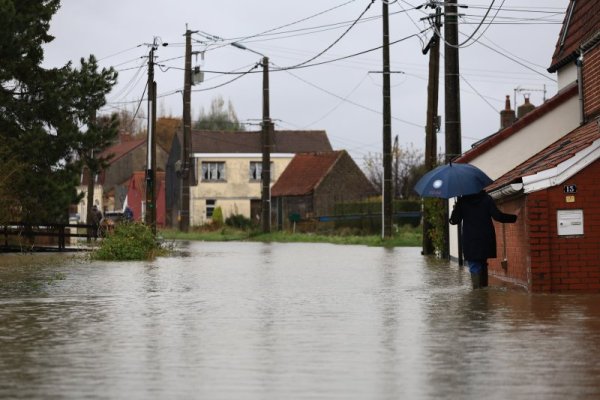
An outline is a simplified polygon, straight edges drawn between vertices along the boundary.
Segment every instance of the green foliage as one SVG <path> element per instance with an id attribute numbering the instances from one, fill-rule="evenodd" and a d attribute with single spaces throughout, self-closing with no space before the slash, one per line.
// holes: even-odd
<path id="1" fill-rule="evenodd" d="M 216 131 L 241 131 L 245 130 L 244 125 L 239 122 L 231 101 L 228 102 L 227 108 L 225 108 L 225 102 L 221 96 L 218 96 L 211 101 L 210 109 L 208 113 L 201 109 L 198 121 L 194 124 L 194 128 L 198 129 Z"/>
<path id="2" fill-rule="evenodd" d="M 213 226 L 218 228 L 222 227 L 224 223 L 224 219 L 223 214 L 221 207 L 218 206 L 214 208 L 213 213 L 211 218 Z"/>
<path id="3" fill-rule="evenodd" d="M 271 242 L 306 243 L 328 243 L 344 245 L 360 245 L 390 247 L 404 247 L 408 246 L 415 247 L 421 245 L 421 229 L 405 226 L 396 231 L 391 239 L 383 239 L 378 235 L 358 235 L 347 232 L 328 234 L 300 233 L 294 233 L 281 231 L 264 234 L 263 233 L 238 230 L 230 228 L 225 228 L 219 231 L 198 231 L 187 233 L 176 231 L 160 231 L 165 238 L 187 240 L 218 241 L 248 241 Z"/>
<path id="4" fill-rule="evenodd" d="M 438 255 L 442 253 L 445 247 L 445 242 L 444 231 L 446 222 L 446 211 L 445 200 L 436 198 L 423 198 L 424 212 L 424 216 L 431 225 L 428 233 L 436 253 Z"/>
<path id="5" fill-rule="evenodd" d="M 100 243 L 100 247 L 92 253 L 92 258 L 99 260 L 118 261 L 147 260 L 152 259 L 156 256 L 164 253 L 164 249 L 162 249 L 148 226 L 138 223 L 121 223 L 116 226 L 113 232 L 107 235 Z"/>
<path id="6" fill-rule="evenodd" d="M 86 146 L 82 136 L 91 137 L 95 134 L 95 127 L 89 124 L 92 113 L 104 104 L 104 96 L 115 83 L 116 73 L 112 70 L 97 72 L 94 57 L 82 62 L 80 70 L 74 70 L 70 63 L 60 68 L 45 69 L 41 65 L 43 58 L 43 45 L 52 41 L 53 37 L 48 33 L 50 21 L 60 4 L 58 0 L 24 1 L 0 0 L 0 83 L 0 166 L 10 160 L 19 166 L 19 173 L 11 175 L 7 183 L 11 190 L 12 209 L 23 222 L 66 222 L 68 205 L 77 200 L 76 188 L 81 170 L 76 158 Z M 81 132 L 90 133 L 85 136 Z"/>
<path id="7" fill-rule="evenodd" d="M 225 224 L 228 226 L 239 229 L 244 229 L 246 230 L 254 228 L 254 224 L 253 224 L 252 220 L 240 214 L 234 214 L 229 217 L 225 220 Z"/>

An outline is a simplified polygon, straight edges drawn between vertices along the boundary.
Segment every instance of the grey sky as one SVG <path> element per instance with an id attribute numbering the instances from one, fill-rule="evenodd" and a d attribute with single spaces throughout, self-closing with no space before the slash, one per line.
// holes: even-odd
<path id="1" fill-rule="evenodd" d="M 261 56 L 229 46 L 232 40 L 238 38 L 244 45 L 269 57 L 272 69 L 294 65 L 311 58 L 333 43 L 366 8 L 371 0 L 318 0 L 302 1 L 280 0 L 159 1 L 153 0 L 63 0 L 61 8 L 51 22 L 51 33 L 57 38 L 46 47 L 45 62 L 47 66 L 58 66 L 94 54 L 103 66 L 114 66 L 119 71 L 119 83 L 108 98 L 110 104 L 102 111 L 109 112 L 123 107 L 133 111 L 137 107 L 146 83 L 148 46 L 156 36 L 170 45 L 158 49 L 156 76 L 159 98 L 159 113 L 181 116 L 183 77 L 184 34 L 186 27 L 223 38 L 223 42 L 208 41 L 202 34 L 194 34 L 194 39 L 211 44 L 195 43 L 194 51 L 205 51 L 203 61 L 199 55 L 192 63 L 208 71 L 245 71 L 260 60 Z M 492 25 L 483 25 L 474 37 L 480 40 L 460 50 L 463 151 L 476 141 L 498 130 L 499 116 L 506 94 L 512 97 L 516 87 L 535 89 L 530 92 L 532 103 L 539 105 L 542 101 L 544 84 L 549 98 L 556 93 L 556 76 L 544 71 L 549 65 L 568 0 L 495 0 L 487 21 L 496 15 Z M 360 166 L 365 154 L 382 152 L 382 98 L 381 75 L 368 72 L 381 70 L 382 51 L 377 50 L 363 55 L 312 67 L 270 73 L 271 115 L 278 129 L 326 129 L 335 149 L 348 149 Z M 424 147 L 428 58 L 420 51 L 431 35 L 428 31 L 418 37 L 413 37 L 391 46 L 391 70 L 404 72 L 392 75 L 392 130 L 403 146 Z M 261 116 L 262 74 L 254 72 L 218 89 L 192 93 L 192 112 L 195 119 L 201 107 L 206 109 L 217 94 L 232 102 L 240 121 L 257 123 Z M 332 48 L 313 62 L 322 62 L 381 46 L 381 0 L 376 0 L 356 25 Z M 422 2 L 397 0 L 389 5 L 391 42 L 417 33 L 428 26 L 422 19 L 429 11 L 413 9 Z M 493 0 L 468 0 L 460 2 L 470 7 L 461 10 L 460 41 L 465 40 L 478 25 Z M 204 82 L 193 89 L 207 89 L 231 80 L 234 76 L 206 72 Z M 254 35 L 330 10 L 315 17 L 259 36 Z M 443 86 L 441 86 L 439 114 L 444 116 Z M 443 150 L 443 129 L 438 135 L 438 146 Z M 505 54 L 519 62 L 512 61 L 498 53 Z M 443 57 L 440 77 L 443 83 Z"/>

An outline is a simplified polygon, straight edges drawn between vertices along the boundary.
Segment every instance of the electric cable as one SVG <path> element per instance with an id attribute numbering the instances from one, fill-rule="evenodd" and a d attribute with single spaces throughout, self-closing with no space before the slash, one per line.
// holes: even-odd
<path id="1" fill-rule="evenodd" d="M 222 87 L 231 83 L 250 73 L 255 69 L 257 68 L 259 64 L 257 62 L 252 68 L 245 72 L 240 74 L 234 78 L 228 81 L 218 85 L 212 87 L 200 89 L 190 90 L 193 92 L 200 92 L 212 90 Z"/>
<path id="2" fill-rule="evenodd" d="M 326 118 L 339 108 L 343 103 L 347 102 L 357 89 L 362 85 L 365 80 L 370 74 L 365 74 L 358 84 L 353 87 L 347 95 L 343 98 L 332 108 L 320 117 L 307 125 L 303 128 L 307 128 L 314 125 L 319 122 Z"/>
<path id="3" fill-rule="evenodd" d="M 115 53 L 105 56 L 97 60 L 99 62 L 106 59 L 119 55 L 137 48 L 142 46 L 142 44 L 138 44 L 138 45 L 132 47 Z"/>
<path id="4" fill-rule="evenodd" d="M 244 37 L 238 38 L 229 39 L 229 41 L 234 42 L 243 42 L 249 39 L 282 29 L 308 20 L 324 14 L 326 13 L 342 7 L 357 0 L 351 0 L 315 14 L 290 23 L 285 24 L 262 32 Z M 230 43 L 224 44 L 220 47 L 229 45 Z M 222 40 L 222 38 L 218 38 Z"/>
<path id="5" fill-rule="evenodd" d="M 291 72 L 288 70 L 283 70 L 287 73 L 304 83 L 316 89 L 348 103 L 358 107 L 378 114 L 383 114 L 379 111 L 374 109 L 344 98 L 319 86 L 308 81 Z M 413 122 L 401 119 L 396 117 L 392 117 L 394 120 L 410 125 L 421 128 L 425 127 Z"/>
<path id="6" fill-rule="evenodd" d="M 327 64 L 351 58 L 378 50 L 382 49 L 383 45 L 379 46 L 341 57 L 339 57 L 325 61 L 310 64 L 306 65 L 299 65 L 288 67 L 279 67 L 278 69 L 274 69 L 271 71 L 284 71 L 296 69 L 305 68 Z M 389 43 L 390 46 L 407 40 L 425 32 L 432 28 L 427 28 L 417 33 L 396 40 Z"/>
<path id="7" fill-rule="evenodd" d="M 313 61 L 325 53 L 336 45 L 356 24 L 366 13 L 371 7 L 375 0 L 371 0 L 367 6 L 361 13 L 355 21 L 335 40 L 327 47 L 319 53 L 312 57 L 298 64 L 284 68 L 287 69 L 293 69 L 301 67 Z"/>
<path id="8" fill-rule="evenodd" d="M 458 48 L 460 48 L 466 44 L 469 40 L 473 38 L 478 31 L 482 26 L 490 12 L 492 7 L 496 0 L 492 0 L 491 3 L 478 26 L 475 29 L 467 39 L 458 45 Z M 496 12 L 496 16 L 500 10 L 502 6 L 500 6 Z M 504 0 L 503 0 L 502 4 L 504 4 Z M 488 27 L 489 29 L 489 24 Z"/>

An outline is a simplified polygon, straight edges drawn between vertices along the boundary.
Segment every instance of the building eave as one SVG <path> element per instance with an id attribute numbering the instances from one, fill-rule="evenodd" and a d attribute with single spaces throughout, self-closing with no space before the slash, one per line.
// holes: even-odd
<path id="1" fill-rule="evenodd" d="M 589 146 L 577 153 L 572 157 L 551 168 L 539 172 L 535 174 L 522 177 L 523 185 L 523 193 L 529 193 L 546 189 L 563 183 L 577 173 L 595 161 L 600 157 L 600 139 L 598 139 Z"/>

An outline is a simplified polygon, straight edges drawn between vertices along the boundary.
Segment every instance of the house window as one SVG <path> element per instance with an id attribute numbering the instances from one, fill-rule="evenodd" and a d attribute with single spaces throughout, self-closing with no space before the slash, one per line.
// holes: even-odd
<path id="1" fill-rule="evenodd" d="M 213 214 L 215 206 L 216 200 L 212 199 L 207 199 L 206 202 L 206 216 L 207 218 L 211 218 Z"/>
<path id="2" fill-rule="evenodd" d="M 226 179 L 225 172 L 225 162 L 202 162 L 202 181 L 223 181 Z"/>
<path id="3" fill-rule="evenodd" d="M 251 161 L 249 167 L 249 179 L 252 181 L 259 181 L 261 180 L 262 168 L 262 162 L 257 162 Z M 270 180 L 272 180 L 273 176 L 273 164 L 271 161 L 270 166 Z"/>

